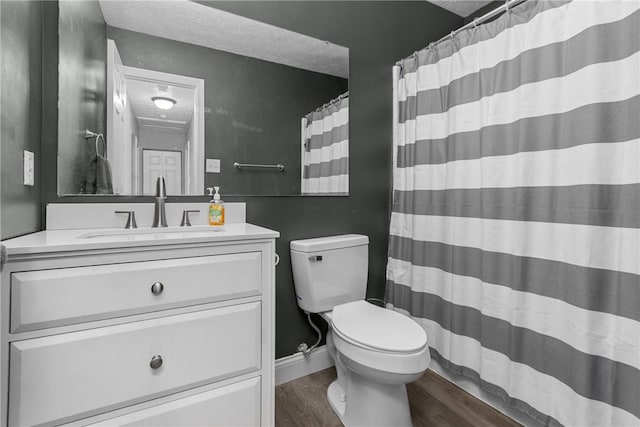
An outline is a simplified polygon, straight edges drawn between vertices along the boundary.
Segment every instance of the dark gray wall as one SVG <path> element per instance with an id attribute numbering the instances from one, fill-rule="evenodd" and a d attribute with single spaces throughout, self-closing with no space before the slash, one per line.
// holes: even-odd
<path id="1" fill-rule="evenodd" d="M 240 2 L 204 2 L 211 6 L 348 47 L 350 52 L 350 196 L 346 198 L 314 197 L 296 198 L 252 198 L 247 200 L 248 221 L 281 231 L 277 249 L 282 259 L 277 269 L 276 350 L 277 358 L 294 353 L 298 343 L 305 341 L 310 344 L 315 340 L 313 332 L 305 323 L 306 319 L 298 308 L 294 294 L 289 252 L 289 241 L 296 239 L 347 233 L 363 233 L 370 237 L 368 296 L 383 298 L 389 219 L 392 146 L 392 67 L 397 60 L 410 54 L 462 25 L 462 18 L 426 2 L 383 1 L 299 2 L 275 2 L 244 1 Z"/>
<path id="2" fill-rule="evenodd" d="M 0 151 L 1 187 L 0 199 L 1 213 L 0 238 L 5 239 L 40 230 L 41 220 L 40 214 L 41 180 L 39 164 L 41 159 L 40 145 L 41 99 L 41 30 L 42 6 L 40 2 L 9 1 L 0 1 L 0 32 L 1 96 Z M 23 186 L 23 150 L 34 151 L 36 163 L 35 187 Z"/>
<path id="3" fill-rule="evenodd" d="M 464 24 L 472 23 L 475 18 L 478 18 L 505 4 L 505 1 L 492 1 L 475 12 L 468 16 L 464 18 Z M 496 18 L 491 19 L 483 22 L 483 23 L 488 22 Z"/>
<path id="4" fill-rule="evenodd" d="M 90 162 L 95 153 L 95 145 L 92 140 L 88 142 L 84 137 L 85 129 L 106 135 L 106 59 L 107 53 L 106 26 L 98 1 L 65 1 L 60 3 L 60 27 L 66 30 L 60 32 L 59 49 L 60 64 L 59 85 L 60 91 L 59 118 L 60 122 L 58 142 L 60 146 L 58 161 L 60 165 L 59 185 L 65 194 L 76 194 L 84 191 L 86 179 L 86 172 Z"/>
<path id="5" fill-rule="evenodd" d="M 107 36 L 114 40 L 124 65 L 204 79 L 205 83 L 205 157 L 221 159 L 221 174 L 205 174 L 205 187 L 220 186 L 222 194 L 260 194 L 291 195 L 300 194 L 300 120 L 306 114 L 348 90 L 348 81 L 344 79 L 194 45 L 161 38 L 107 26 Z M 232 166 L 235 161 L 245 163 L 286 164 L 286 172 L 268 171 L 239 171 Z"/>
<path id="6" fill-rule="evenodd" d="M 388 237 L 391 164 L 392 124 L 392 67 L 396 60 L 408 55 L 462 25 L 463 19 L 427 2 L 404 1 L 344 1 L 339 2 L 289 1 L 214 2 L 206 4 L 345 46 L 350 50 L 350 197 L 229 197 L 225 201 L 247 201 L 247 221 L 280 231 L 281 236 L 276 245 L 281 258 L 277 271 L 276 308 L 276 357 L 293 354 L 301 341 L 313 342 L 315 338 L 295 300 L 289 253 L 289 241 L 297 239 L 346 233 L 361 233 L 370 236 L 369 296 L 383 297 Z M 45 2 L 45 33 L 45 88 L 43 149 L 55 160 L 56 146 L 50 135 L 57 135 L 57 113 L 53 91 L 57 92 L 57 76 L 51 76 L 57 65 L 57 50 L 49 40 L 57 40 L 57 12 L 49 7 L 55 2 Z M 55 185 L 56 162 L 46 163 L 43 173 L 47 181 L 44 194 L 45 202 L 130 201 L 152 202 L 152 197 L 72 197 L 58 198 Z M 207 197 L 186 197 L 178 199 L 169 197 L 168 202 L 185 201 L 205 201 Z"/>

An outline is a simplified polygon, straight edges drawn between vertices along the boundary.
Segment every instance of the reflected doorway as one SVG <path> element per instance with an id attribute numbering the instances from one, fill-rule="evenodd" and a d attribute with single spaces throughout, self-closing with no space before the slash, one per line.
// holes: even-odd
<path id="1" fill-rule="evenodd" d="M 202 194 L 204 190 L 204 80 L 190 77 L 131 67 L 123 65 L 114 42 L 108 39 L 107 71 L 109 77 L 107 90 L 113 95 L 108 98 L 107 112 L 108 158 L 111 164 L 115 194 L 138 194 L 155 195 L 155 179 L 160 175 L 165 177 L 168 195 Z"/>
<path id="2" fill-rule="evenodd" d="M 178 151 L 173 151 L 153 150 L 143 149 L 142 164 L 143 178 L 142 182 L 144 195 L 155 195 L 156 190 L 155 185 L 158 177 L 163 176 L 165 180 L 167 195 L 178 195 L 183 194 L 182 165 L 182 152 Z"/>

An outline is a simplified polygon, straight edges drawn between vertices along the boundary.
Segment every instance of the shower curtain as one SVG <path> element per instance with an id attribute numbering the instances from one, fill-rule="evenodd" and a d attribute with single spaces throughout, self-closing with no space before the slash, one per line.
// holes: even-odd
<path id="1" fill-rule="evenodd" d="M 348 195 L 349 179 L 348 171 L 349 161 L 349 146 L 348 134 L 349 102 L 348 93 L 340 96 L 302 119 L 302 169 L 302 175 L 301 194 L 309 194 Z"/>
<path id="2" fill-rule="evenodd" d="M 432 357 L 447 370 L 467 378 L 544 425 L 593 426 L 640 426 L 640 1 L 541 1 L 527 0 L 486 25 L 477 25 L 402 61 L 396 99 L 397 116 L 393 194 L 386 297 L 389 306 L 414 318 L 426 329 Z"/>

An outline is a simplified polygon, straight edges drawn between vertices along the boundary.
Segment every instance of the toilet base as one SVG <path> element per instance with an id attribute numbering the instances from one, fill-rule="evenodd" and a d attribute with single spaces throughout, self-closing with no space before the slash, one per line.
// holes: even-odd
<path id="1" fill-rule="evenodd" d="M 327 391 L 328 401 L 332 409 L 345 427 L 370 427 L 374 426 L 387 427 L 412 427 L 408 402 L 405 385 L 376 384 L 376 387 L 371 387 L 372 384 L 365 380 L 365 384 L 358 384 L 359 380 L 354 381 L 350 378 L 349 386 L 352 393 L 347 397 L 338 380 L 332 382 Z"/>
<path id="2" fill-rule="evenodd" d="M 341 421 L 343 425 L 346 425 L 344 420 L 344 416 L 346 405 L 346 397 L 344 392 L 337 379 L 329 385 L 327 392 L 327 398 L 331 408 Z"/>

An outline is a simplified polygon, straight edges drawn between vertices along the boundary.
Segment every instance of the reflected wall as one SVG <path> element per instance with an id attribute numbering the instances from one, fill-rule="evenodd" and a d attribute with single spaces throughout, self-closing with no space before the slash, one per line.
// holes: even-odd
<path id="1" fill-rule="evenodd" d="M 68 30 L 60 31 L 59 54 L 59 92 L 65 96 L 59 96 L 58 161 L 59 176 L 58 181 L 60 194 L 80 194 L 84 192 L 87 168 L 95 152 L 94 145 L 84 138 L 85 128 L 108 137 L 106 127 L 106 71 L 107 49 L 106 26 L 98 1 L 63 1 L 59 3 L 60 13 L 60 27 Z"/>
<path id="2" fill-rule="evenodd" d="M 107 37 L 115 41 L 123 63 L 128 66 L 198 78 L 205 80 L 205 158 L 221 160 L 221 173 L 205 173 L 205 187 L 220 186 L 223 195 L 300 195 L 301 118 L 306 114 L 348 90 L 348 79 L 323 74 L 208 48 L 107 26 Z M 285 172 L 269 170 L 238 170 L 233 167 L 234 162 L 246 163 L 285 164 Z"/>

